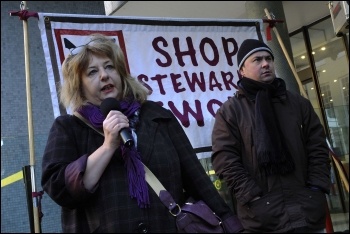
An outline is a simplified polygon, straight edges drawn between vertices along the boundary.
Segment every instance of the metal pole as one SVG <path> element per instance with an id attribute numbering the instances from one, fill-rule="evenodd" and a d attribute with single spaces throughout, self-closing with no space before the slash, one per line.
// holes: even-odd
<path id="1" fill-rule="evenodd" d="M 33 208 L 32 201 L 32 197 L 31 176 L 30 167 L 31 166 L 27 165 L 23 167 L 22 166 L 23 177 L 26 193 L 27 200 L 28 212 L 30 227 L 30 233 L 34 233 L 35 232 L 34 225 Z"/>
<path id="2" fill-rule="evenodd" d="M 34 140 L 32 114 L 31 92 L 30 71 L 29 54 L 28 31 L 28 23 L 25 18 L 23 21 L 24 44 L 25 66 L 26 84 L 27 104 L 28 126 L 29 147 L 30 159 L 30 166 L 32 189 L 32 194 L 36 194 L 35 173 L 35 167 L 34 144 Z M 41 233 L 39 214 L 38 199 L 36 196 L 32 196 L 33 202 L 33 207 L 34 227 L 35 233 Z M 26 10 L 26 1 L 21 1 L 21 10 Z"/>
<path id="3" fill-rule="evenodd" d="M 308 98 L 308 97 L 301 83 L 300 79 L 290 58 L 282 40 L 276 27 L 273 27 L 273 30 L 276 36 L 283 51 L 286 58 L 293 73 L 299 86 L 300 91 L 302 95 L 306 98 Z M 268 10 L 265 8 L 264 10 L 268 18 L 268 19 L 272 19 L 272 18 Z"/>

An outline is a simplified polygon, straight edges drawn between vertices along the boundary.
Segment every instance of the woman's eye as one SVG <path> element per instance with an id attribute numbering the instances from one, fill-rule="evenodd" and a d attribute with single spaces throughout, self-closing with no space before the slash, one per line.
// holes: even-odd
<path id="1" fill-rule="evenodd" d="M 114 69 L 114 66 L 112 65 L 108 65 L 107 64 L 106 69 Z"/>
<path id="2" fill-rule="evenodd" d="M 92 76 L 92 75 L 96 74 L 97 71 L 96 70 L 92 70 L 88 72 L 88 76 Z"/>

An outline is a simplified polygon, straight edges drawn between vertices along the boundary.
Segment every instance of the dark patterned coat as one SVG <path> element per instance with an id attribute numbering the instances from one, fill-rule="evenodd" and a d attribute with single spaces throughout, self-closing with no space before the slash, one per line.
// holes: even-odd
<path id="1" fill-rule="evenodd" d="M 95 232 L 104 233 L 109 232 L 122 233 L 141 232 L 145 231 L 155 233 L 176 232 L 175 219 L 161 202 L 153 190 L 149 186 L 150 201 L 151 207 L 143 209 L 139 208 L 135 199 L 130 198 L 124 162 L 118 149 L 105 170 L 93 192 L 89 192 L 84 188 L 82 179 L 86 165 L 87 157 L 102 145 L 104 138 L 76 117 L 72 115 L 67 115 L 56 118 L 50 131 L 42 162 L 42 186 L 45 192 L 58 204 L 62 207 L 62 226 L 63 232 Z M 154 102 L 148 101 L 142 105 L 140 116 L 140 124 L 136 131 L 137 135 L 137 147 L 141 154 L 142 161 L 158 178 L 179 204 L 185 201 L 183 190 L 197 198 L 202 198 L 223 220 L 232 217 L 233 213 L 216 190 L 199 161 L 184 131 L 174 115 Z"/>
<path id="2" fill-rule="evenodd" d="M 308 227 L 312 229 L 321 229 L 325 227 L 326 209 L 327 203 L 325 193 L 329 193 L 330 185 L 330 160 L 324 130 L 309 100 L 297 94 L 287 91 L 285 103 L 276 98 L 272 100 L 278 122 L 289 152 L 293 159 L 296 168 L 294 172 L 283 176 L 276 175 L 267 177 L 259 173 L 253 137 L 255 130 L 255 102 L 248 99 L 240 89 L 236 94 L 221 106 L 217 113 L 212 136 L 213 146 L 212 163 L 217 175 L 225 180 L 237 199 L 237 214 L 247 232 L 274 232 L 279 233 L 302 227 Z M 261 198 L 252 202 L 249 201 L 260 195 Z M 316 186 L 318 190 L 309 189 Z"/>

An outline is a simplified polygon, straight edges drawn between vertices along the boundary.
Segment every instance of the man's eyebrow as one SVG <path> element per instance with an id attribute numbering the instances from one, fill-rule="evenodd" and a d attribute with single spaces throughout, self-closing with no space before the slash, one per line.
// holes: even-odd
<path id="1" fill-rule="evenodd" d="M 256 55 L 252 57 L 255 58 L 272 58 L 272 56 L 270 55 L 263 56 L 259 55 Z"/>

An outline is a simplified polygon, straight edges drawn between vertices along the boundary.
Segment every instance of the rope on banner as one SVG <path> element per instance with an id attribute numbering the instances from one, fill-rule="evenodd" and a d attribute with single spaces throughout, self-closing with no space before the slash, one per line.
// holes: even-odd
<path id="1" fill-rule="evenodd" d="M 41 191 L 37 192 L 32 192 L 32 196 L 33 198 L 37 198 L 38 200 L 38 204 L 39 220 L 41 224 L 42 218 L 45 215 L 42 213 L 41 206 L 41 200 L 44 193 L 44 191 Z"/>
<path id="2" fill-rule="evenodd" d="M 20 8 L 22 9 L 19 11 L 11 11 L 9 12 L 10 16 L 19 16 L 19 19 L 22 20 L 26 20 L 30 17 L 37 17 L 35 18 L 39 19 L 38 13 L 36 12 L 29 12 L 29 11 L 25 9 L 25 5 L 24 2 L 21 2 Z"/>
<path id="3" fill-rule="evenodd" d="M 273 29 L 275 27 L 276 23 L 284 23 L 284 20 L 268 19 L 263 19 L 264 24 L 265 23 L 268 23 L 269 24 L 267 28 L 266 29 L 266 37 L 267 41 L 270 41 L 272 38 L 271 33 L 271 29 Z M 274 16 L 273 17 L 274 19 Z"/>

